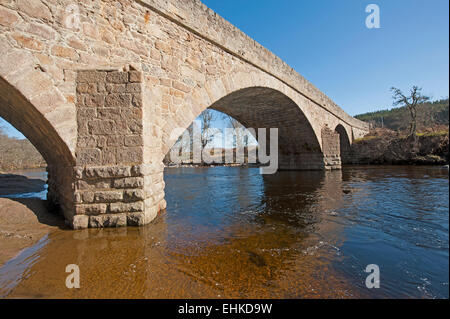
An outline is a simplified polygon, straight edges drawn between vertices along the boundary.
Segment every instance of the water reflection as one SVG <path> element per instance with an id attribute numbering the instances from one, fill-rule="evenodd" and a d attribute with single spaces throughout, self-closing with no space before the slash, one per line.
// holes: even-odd
<path id="1" fill-rule="evenodd" d="M 169 204 L 167 212 L 147 227 L 74 231 L 57 230 L 48 236 L 46 243 L 28 256 L 34 261 L 23 276 L 11 270 L 21 266 L 20 259 L 11 261 L 0 269 L 0 291 L 9 297 L 108 298 L 300 298 L 328 297 L 332 298 L 361 297 L 448 297 L 448 175 L 436 169 L 386 167 L 382 169 L 354 168 L 331 172 L 281 172 L 275 175 L 260 176 L 257 169 L 225 168 L 180 168 L 166 170 L 166 198 Z M 364 288 L 365 266 L 372 263 L 379 264 L 382 272 L 382 289 L 375 291 Z M 65 266 L 76 263 L 81 269 L 81 290 L 70 290 L 65 287 Z"/>

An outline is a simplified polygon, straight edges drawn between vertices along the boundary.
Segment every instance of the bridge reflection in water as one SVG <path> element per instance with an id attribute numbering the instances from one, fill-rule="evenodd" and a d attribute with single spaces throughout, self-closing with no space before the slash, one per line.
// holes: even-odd
<path id="1" fill-rule="evenodd" d="M 22 275 L 9 278 L 4 265 L 0 270 L 3 276 L 0 290 L 8 286 L 7 297 L 37 297 L 80 298 L 89 297 L 112 298 L 189 298 L 219 297 L 272 298 L 324 297 L 339 298 L 376 296 L 417 297 L 446 296 L 439 285 L 448 281 L 448 262 L 438 257 L 448 251 L 448 239 L 430 250 L 425 250 L 416 257 L 417 247 L 402 244 L 402 253 L 395 254 L 396 244 L 385 240 L 391 246 L 377 250 L 377 245 L 389 230 L 375 238 L 371 237 L 378 231 L 380 218 L 368 217 L 363 204 L 374 205 L 383 196 L 388 206 L 390 194 L 380 195 L 380 184 L 387 180 L 392 184 L 419 180 L 415 187 L 427 184 L 431 174 L 438 189 L 443 189 L 440 184 L 448 183 L 448 178 L 436 171 L 414 171 L 404 168 L 369 173 L 365 170 L 352 169 L 328 172 L 281 172 L 275 175 L 261 176 L 258 169 L 223 168 L 186 168 L 166 169 L 168 211 L 153 223 L 141 228 L 93 229 L 74 231 L 61 230 L 51 233 L 39 249 L 10 262 L 8 268 L 33 260 Z M 393 264 L 408 264 L 407 256 L 411 251 L 414 259 L 427 258 L 435 263 L 427 275 L 433 285 L 427 288 L 432 295 L 426 295 L 415 286 L 408 286 L 407 280 L 395 283 L 395 277 L 402 277 L 413 264 L 385 275 L 388 290 L 369 291 L 363 287 L 366 256 L 353 246 L 356 239 L 371 253 L 369 260 L 380 261 L 388 268 Z M 68 290 L 65 285 L 65 267 L 69 264 L 78 264 L 81 272 L 81 289 Z M 409 217 L 404 214 L 401 219 L 389 222 L 391 231 Z M 356 238 L 352 232 L 362 226 L 369 235 Z M 409 240 L 402 237 L 401 228 L 396 235 L 396 241 Z M 405 195 L 405 201 L 412 201 L 410 195 Z M 438 254 L 433 253 L 433 249 L 443 250 Z M 419 276 L 424 272 L 416 269 Z"/>

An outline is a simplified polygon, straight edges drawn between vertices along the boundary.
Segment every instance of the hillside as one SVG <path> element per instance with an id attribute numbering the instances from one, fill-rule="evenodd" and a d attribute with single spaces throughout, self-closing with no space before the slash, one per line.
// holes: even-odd
<path id="1" fill-rule="evenodd" d="M 396 108 L 388 110 L 383 110 L 375 112 L 367 113 L 355 116 L 356 118 L 371 124 L 373 128 L 387 128 L 396 131 L 401 131 L 409 129 L 410 119 L 409 111 L 404 107 L 400 108 Z M 449 126 L 449 99 L 442 100 L 426 103 L 419 105 L 418 110 L 417 123 L 419 132 L 427 128 L 438 126 Z"/>
<path id="2" fill-rule="evenodd" d="M 5 134 L 3 132 L 0 127 L 0 171 L 6 171 L 18 169 L 29 168 L 45 167 L 46 163 L 40 154 L 31 143 L 27 140 L 20 140 L 9 137 Z"/>

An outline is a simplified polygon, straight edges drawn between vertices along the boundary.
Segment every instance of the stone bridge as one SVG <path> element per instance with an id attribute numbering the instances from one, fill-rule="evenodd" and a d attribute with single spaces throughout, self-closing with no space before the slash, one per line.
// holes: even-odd
<path id="1" fill-rule="evenodd" d="M 170 133 L 176 128 L 187 128 L 200 113 L 208 107 L 227 113 L 249 128 L 279 128 L 280 169 L 340 169 L 341 163 L 340 152 L 368 131 L 368 125 L 349 116 L 325 95 L 277 57 L 240 31 L 197 0 L 122 0 L 118 1 L 86 0 L 75 1 L 59 0 L 5 0 L 0 2 L 0 115 L 25 135 L 44 157 L 48 165 L 49 199 L 59 205 L 69 225 L 73 228 L 135 226 L 150 223 L 165 206 L 162 160 L 175 142 Z"/>

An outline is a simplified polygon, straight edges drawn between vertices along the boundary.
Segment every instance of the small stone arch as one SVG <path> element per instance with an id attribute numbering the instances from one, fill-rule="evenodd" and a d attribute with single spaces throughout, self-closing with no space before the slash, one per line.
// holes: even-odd
<path id="1" fill-rule="evenodd" d="M 340 148 L 340 152 L 341 160 L 342 164 L 348 164 L 350 160 L 351 144 L 351 140 L 347 132 L 343 125 L 339 124 L 338 124 L 335 129 L 335 130 L 339 135 Z"/>

